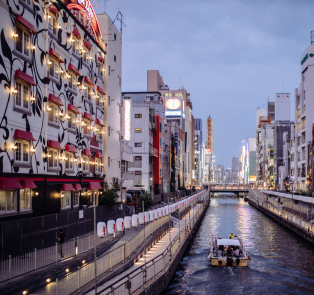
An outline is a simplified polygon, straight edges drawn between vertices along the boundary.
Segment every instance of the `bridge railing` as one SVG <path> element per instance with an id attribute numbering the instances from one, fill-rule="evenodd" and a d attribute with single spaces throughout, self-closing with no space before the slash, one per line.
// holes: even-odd
<path id="1" fill-rule="evenodd" d="M 214 185 L 213 187 L 213 184 L 210 188 L 211 191 L 218 190 L 229 190 L 233 191 L 232 190 L 236 191 L 241 190 L 248 190 L 249 187 L 247 186 L 228 186 Z"/>

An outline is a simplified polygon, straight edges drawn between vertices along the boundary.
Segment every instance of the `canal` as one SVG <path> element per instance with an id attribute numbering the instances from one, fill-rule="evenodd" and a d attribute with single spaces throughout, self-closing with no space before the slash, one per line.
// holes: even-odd
<path id="1" fill-rule="evenodd" d="M 314 294 L 314 247 L 277 223 L 247 203 L 230 195 L 220 195 L 219 198 L 213 198 L 197 234 L 182 259 L 168 287 L 162 294 L 267 294 Z M 207 254 L 211 235 L 223 237 L 228 237 L 232 231 L 241 238 L 246 248 L 250 252 L 252 259 L 247 267 L 212 267 L 208 265 Z"/>

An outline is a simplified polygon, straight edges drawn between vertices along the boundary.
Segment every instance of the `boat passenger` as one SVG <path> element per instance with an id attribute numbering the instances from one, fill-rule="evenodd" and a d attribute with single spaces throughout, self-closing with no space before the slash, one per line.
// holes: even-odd
<path id="1" fill-rule="evenodd" d="M 232 255 L 233 253 L 233 249 L 229 247 L 228 246 L 227 255 Z"/>
<path id="2" fill-rule="evenodd" d="M 229 237 L 229 239 L 233 239 L 235 236 L 232 231 Z"/>
<path id="3" fill-rule="evenodd" d="M 239 250 L 237 249 L 236 248 L 233 252 L 233 254 L 235 257 L 239 257 Z"/>

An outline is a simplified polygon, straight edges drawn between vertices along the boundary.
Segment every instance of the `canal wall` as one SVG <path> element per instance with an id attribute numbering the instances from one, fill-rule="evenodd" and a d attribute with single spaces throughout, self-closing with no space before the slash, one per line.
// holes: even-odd
<path id="1" fill-rule="evenodd" d="M 314 244 L 314 225 L 308 222 L 307 222 L 295 215 L 278 208 L 273 205 L 268 203 L 261 198 L 257 198 L 255 193 L 250 191 L 248 203 L 270 217 L 275 220 L 282 225 L 303 238 L 310 243 Z"/>
<path id="2" fill-rule="evenodd" d="M 185 239 L 184 243 L 182 243 L 180 248 L 172 260 L 164 270 L 164 272 L 160 273 L 155 276 L 154 280 L 148 281 L 146 285 L 144 290 L 139 290 L 133 294 L 142 295 L 158 295 L 162 293 L 162 291 L 166 289 L 169 284 L 171 279 L 174 274 L 176 269 L 180 262 L 188 246 L 196 234 L 200 226 L 204 216 L 208 208 L 210 201 L 210 199 L 201 203 L 205 204 L 204 205 L 203 209 L 194 225 L 189 232 Z"/>

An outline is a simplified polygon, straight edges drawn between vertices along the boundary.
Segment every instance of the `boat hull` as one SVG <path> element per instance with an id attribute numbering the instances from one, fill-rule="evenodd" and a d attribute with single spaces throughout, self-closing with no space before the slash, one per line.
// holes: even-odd
<path id="1" fill-rule="evenodd" d="M 210 258 L 210 264 L 213 266 L 228 266 L 226 260 L 217 258 Z M 240 259 L 239 263 L 237 265 L 237 261 L 234 259 L 231 266 L 242 267 L 247 267 L 248 265 L 248 259 Z"/>

